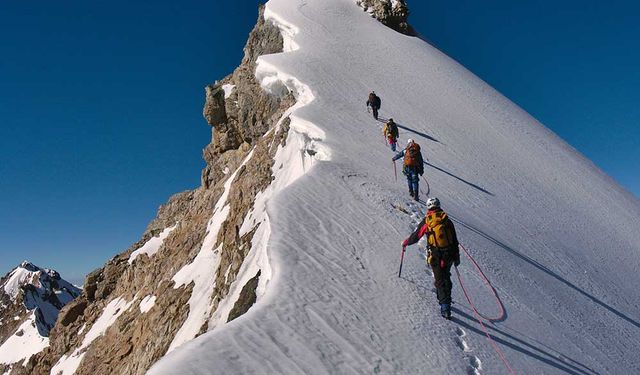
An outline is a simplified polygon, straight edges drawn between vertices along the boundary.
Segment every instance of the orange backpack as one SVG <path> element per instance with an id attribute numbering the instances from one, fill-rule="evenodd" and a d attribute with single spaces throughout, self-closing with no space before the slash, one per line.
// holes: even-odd
<path id="1" fill-rule="evenodd" d="M 422 160 L 420 153 L 420 146 L 414 142 L 405 149 L 404 161 L 404 165 L 410 167 L 418 167 Z"/>

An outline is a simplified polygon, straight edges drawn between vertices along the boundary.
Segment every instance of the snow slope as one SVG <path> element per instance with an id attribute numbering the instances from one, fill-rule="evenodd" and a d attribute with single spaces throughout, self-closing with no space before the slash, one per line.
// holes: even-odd
<path id="1" fill-rule="evenodd" d="M 640 373 L 640 358 L 636 355 L 640 342 L 640 275 L 635 271 L 640 265 L 640 203 L 596 167 L 533 118 L 448 57 L 421 40 L 396 33 L 368 16 L 351 0 L 269 0 L 265 16 L 280 26 L 285 39 L 285 53 L 260 57 L 257 75 L 272 93 L 278 85 L 295 91 L 303 103 L 292 110 L 292 133 L 301 128 L 313 129 L 308 137 L 326 150 L 325 157 L 291 184 L 285 184 L 264 203 L 271 228 L 266 247 L 272 273 L 264 294 L 247 314 L 173 350 L 151 369 L 150 374 L 267 373 L 290 374 L 313 373 L 491 374 L 507 373 L 454 279 L 454 321 L 448 322 L 439 317 L 430 274 L 416 245 L 407 252 L 402 278 L 396 277 L 401 243 L 421 218 L 423 207 L 408 200 L 404 181 L 394 182 L 390 150 L 382 143 L 381 126 L 365 110 L 366 93 L 374 89 L 383 99 L 381 117 L 392 117 L 400 126 L 401 143 L 410 137 L 420 143 L 428 160 L 424 173 L 430 184 L 430 196 L 439 196 L 445 210 L 455 218 L 460 238 L 495 286 L 507 313 L 485 326 L 516 373 L 623 374 Z M 490 315 L 499 311 L 490 291 L 464 256 L 460 273 L 480 311 Z M 284 169 L 299 161 L 300 152 L 287 151 Z M 287 143 L 287 147 L 300 147 L 300 143 Z"/>

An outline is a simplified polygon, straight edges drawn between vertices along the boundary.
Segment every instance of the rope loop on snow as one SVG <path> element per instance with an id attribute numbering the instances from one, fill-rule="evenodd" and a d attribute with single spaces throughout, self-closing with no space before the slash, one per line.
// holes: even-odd
<path id="1" fill-rule="evenodd" d="M 481 318 L 491 321 L 492 319 L 487 318 L 479 312 L 477 308 L 470 298 L 469 293 L 465 287 L 457 267 L 455 267 L 456 273 L 462 290 L 475 315 L 477 320 L 489 341 L 511 375 L 515 375 L 516 373 L 508 362 L 504 353 L 490 335 Z M 472 262 L 494 294 L 501 310 L 500 318 L 494 320 L 502 319 L 505 313 L 504 307 L 495 290 L 474 259 L 464 247 L 465 246 L 459 245 L 464 251 Z"/>
<path id="2" fill-rule="evenodd" d="M 425 177 L 421 175 L 420 177 L 421 177 L 423 181 L 427 186 L 427 191 L 425 195 L 428 197 L 430 193 L 430 186 L 428 182 Z"/>
<path id="3" fill-rule="evenodd" d="M 489 280 L 475 260 L 464 246 L 460 244 L 459 246 L 463 249 L 467 256 L 471 261 L 475 268 L 481 276 L 484 282 L 492 292 L 495 299 L 500 310 L 498 316 L 494 317 L 490 317 L 478 312 L 479 315 L 485 319 L 491 322 L 500 321 L 505 317 L 506 313 L 504 306 L 495 289 Z"/>

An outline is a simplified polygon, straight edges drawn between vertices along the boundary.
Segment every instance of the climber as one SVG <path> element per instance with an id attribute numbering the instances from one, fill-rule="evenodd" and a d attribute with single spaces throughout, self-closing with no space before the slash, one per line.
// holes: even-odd
<path id="1" fill-rule="evenodd" d="M 383 129 L 383 133 L 387 142 L 390 146 L 392 151 L 394 152 L 396 151 L 397 141 L 399 135 L 398 128 L 391 117 L 386 123 Z"/>
<path id="2" fill-rule="evenodd" d="M 406 148 L 395 155 L 392 159 L 394 162 L 404 156 L 404 160 L 403 173 L 407 178 L 409 190 L 409 194 L 417 201 L 419 200 L 419 178 L 424 172 L 424 165 L 422 155 L 420 151 L 420 146 L 412 139 L 408 139 Z"/>
<path id="3" fill-rule="evenodd" d="M 454 225 L 447 215 L 441 208 L 438 198 L 433 197 L 428 199 L 426 203 L 428 210 L 424 220 L 422 220 L 416 230 L 406 239 L 402 242 L 403 250 L 408 246 L 417 243 L 422 236 L 427 235 L 427 262 L 432 268 L 438 301 L 440 305 L 441 314 L 444 318 L 451 319 L 451 292 L 452 286 L 450 269 L 452 265 L 458 266 L 460 262 L 459 246 Z"/>
<path id="4" fill-rule="evenodd" d="M 374 119 L 378 120 L 378 110 L 380 109 L 381 105 L 381 98 L 376 95 L 375 91 L 372 91 L 369 95 L 368 99 L 366 103 L 367 107 L 371 107 L 373 114 Z"/>

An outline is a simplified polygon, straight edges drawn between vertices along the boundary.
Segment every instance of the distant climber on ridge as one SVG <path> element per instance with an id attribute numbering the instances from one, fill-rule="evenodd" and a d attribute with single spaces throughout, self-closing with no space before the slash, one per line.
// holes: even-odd
<path id="1" fill-rule="evenodd" d="M 408 139 L 406 148 L 395 155 L 392 159 L 394 162 L 404 156 L 403 174 L 407 177 L 409 192 L 413 199 L 417 201 L 419 200 L 419 176 L 424 173 L 424 164 L 422 155 L 420 150 L 420 146 L 412 139 Z"/>
<path id="2" fill-rule="evenodd" d="M 369 95 L 368 99 L 366 103 L 367 107 L 371 107 L 373 114 L 374 119 L 378 120 L 378 110 L 380 109 L 381 105 L 381 98 L 376 95 L 375 91 L 372 91 Z"/>
<path id="3" fill-rule="evenodd" d="M 398 128 L 391 117 L 385 124 L 383 129 L 383 133 L 387 141 L 390 146 L 392 151 L 394 152 L 396 151 L 397 141 L 399 135 Z"/>
<path id="4" fill-rule="evenodd" d="M 411 235 L 402 242 L 403 250 L 408 246 L 416 243 L 423 236 L 427 235 L 427 262 L 431 267 L 433 272 L 438 301 L 440 305 L 440 311 L 442 316 L 447 319 L 451 319 L 451 294 L 452 286 L 450 269 L 452 265 L 458 266 L 460 263 L 459 245 L 454 225 L 445 212 L 441 209 L 439 199 L 434 197 L 427 200 L 427 212 L 425 218 Z"/>

